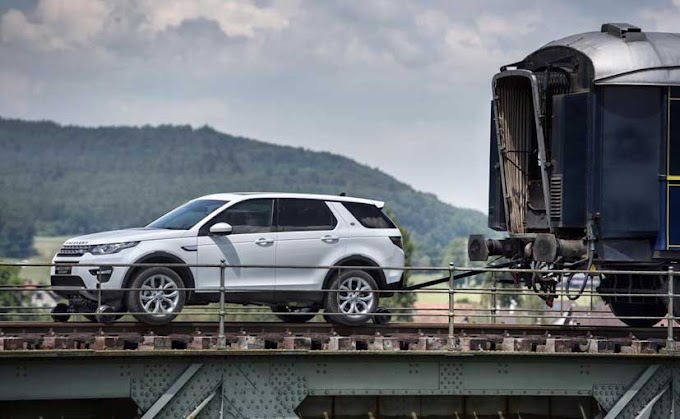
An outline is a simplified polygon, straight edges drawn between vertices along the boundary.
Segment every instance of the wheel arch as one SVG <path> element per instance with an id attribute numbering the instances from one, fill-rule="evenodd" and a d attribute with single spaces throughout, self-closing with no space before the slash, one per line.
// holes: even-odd
<path id="1" fill-rule="evenodd" d="M 188 264 L 178 256 L 167 252 L 157 251 L 143 256 L 137 259 L 133 264 L 150 263 L 182 264 Z M 186 288 L 195 288 L 195 280 L 190 268 L 186 266 L 166 266 L 170 269 L 176 272 L 182 279 Z M 123 288 L 127 288 L 137 273 L 145 268 L 142 267 L 131 267 L 126 273 L 123 282 Z M 188 291 L 186 300 L 189 301 L 189 299 L 193 293 L 192 291 Z"/>
<path id="2" fill-rule="evenodd" d="M 360 255 L 351 255 L 342 258 L 333 264 L 333 266 L 340 266 L 373 267 L 377 268 L 381 266 L 372 259 L 366 256 Z M 384 272 L 382 269 L 368 269 L 364 270 L 375 280 L 378 285 L 379 289 L 386 289 L 386 280 Z M 341 270 L 337 268 L 329 269 L 326 275 L 323 284 L 323 290 L 328 289 L 331 281 Z"/>

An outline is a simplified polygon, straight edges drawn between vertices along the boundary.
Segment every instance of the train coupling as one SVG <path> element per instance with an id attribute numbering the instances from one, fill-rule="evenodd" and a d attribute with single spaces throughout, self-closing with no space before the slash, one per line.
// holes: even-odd
<path id="1" fill-rule="evenodd" d="M 544 233 L 517 236 L 501 239 L 488 239 L 483 235 L 470 235 L 468 242 L 468 256 L 470 261 L 485 261 L 491 256 L 500 256 L 510 259 L 532 259 L 539 262 L 552 263 L 559 259 L 566 261 L 576 261 L 584 258 L 587 254 L 587 247 L 584 240 L 570 240 L 557 238 L 554 234 Z"/>

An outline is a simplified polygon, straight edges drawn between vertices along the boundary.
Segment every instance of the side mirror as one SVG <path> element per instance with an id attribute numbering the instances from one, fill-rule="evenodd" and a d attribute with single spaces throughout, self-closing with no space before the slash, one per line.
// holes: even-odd
<path id="1" fill-rule="evenodd" d="M 217 223 L 210 227 L 209 232 L 212 235 L 228 235 L 232 233 L 233 229 L 231 225 L 227 223 L 221 222 Z"/>

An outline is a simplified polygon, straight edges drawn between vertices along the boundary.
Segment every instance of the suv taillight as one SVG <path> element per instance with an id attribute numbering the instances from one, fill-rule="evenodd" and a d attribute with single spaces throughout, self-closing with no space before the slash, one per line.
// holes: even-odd
<path id="1" fill-rule="evenodd" d="M 403 249 L 403 246 L 402 237 L 398 236 L 391 236 L 390 239 L 393 243 L 394 244 L 400 248 Z"/>

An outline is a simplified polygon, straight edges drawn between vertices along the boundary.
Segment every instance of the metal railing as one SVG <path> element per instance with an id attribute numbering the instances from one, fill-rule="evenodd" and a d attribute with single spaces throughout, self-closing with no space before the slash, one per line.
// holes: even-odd
<path id="1" fill-rule="evenodd" d="M 567 325 L 587 321 L 594 326 L 599 322 L 614 322 L 615 316 L 601 302 L 602 298 L 626 299 L 631 302 L 643 298 L 658 306 L 665 304 L 664 314 L 632 313 L 617 317 L 625 321 L 638 320 L 666 322 L 666 351 L 675 351 L 674 324 L 676 318 L 674 308 L 675 291 L 673 278 L 678 275 L 672 266 L 662 271 L 627 270 L 616 271 L 560 270 L 460 267 L 455 266 L 407 267 L 273 265 L 234 265 L 223 262 L 219 264 L 161 264 L 157 263 L 115 264 L 60 263 L 56 264 L 32 263 L 0 263 L 0 266 L 29 267 L 93 268 L 97 270 L 96 287 L 66 286 L 54 287 L 46 284 L 9 286 L 0 284 L 0 329 L 3 322 L 47 320 L 49 316 L 81 315 L 105 322 L 118 316 L 154 316 L 147 312 L 130 312 L 120 306 L 115 310 L 97 313 L 91 308 L 107 306 L 111 293 L 147 292 L 150 288 L 113 287 L 100 272 L 106 269 L 117 269 L 166 267 L 174 270 L 204 268 L 217 271 L 209 278 L 212 284 L 219 274 L 219 286 L 203 287 L 177 287 L 178 292 L 217 295 L 215 303 L 199 308 L 187 308 L 173 315 L 185 319 L 207 316 L 218 321 L 218 349 L 226 346 L 225 323 L 231 318 L 239 321 L 257 319 L 267 316 L 286 316 L 290 318 L 309 316 L 312 312 L 262 311 L 262 307 L 234 307 L 229 303 L 240 293 L 273 293 L 287 291 L 303 294 L 321 295 L 324 301 L 330 295 L 348 292 L 340 289 L 302 288 L 287 289 L 283 286 L 266 289 L 238 288 L 230 285 L 235 271 L 243 272 L 252 269 L 269 269 L 275 279 L 275 270 L 319 270 L 343 273 L 353 270 L 360 270 L 374 275 L 379 271 L 423 272 L 432 275 L 441 276 L 438 286 L 412 290 L 396 289 L 371 290 L 370 294 L 379 300 L 384 296 L 384 309 L 364 316 L 375 321 L 397 317 L 397 323 L 426 318 L 432 322 L 448 325 L 448 349 L 456 349 L 456 327 L 464 323 L 488 322 L 493 323 L 561 323 Z M 665 288 L 599 292 L 594 284 L 609 275 L 630 275 L 661 278 Z M 542 298 L 559 303 L 559 308 L 539 307 L 536 301 L 541 301 L 534 290 L 523 287 L 521 283 L 508 286 L 507 280 L 499 280 L 499 275 L 538 274 L 542 279 L 549 275 L 553 288 Z M 31 293 L 44 292 L 50 296 L 70 294 L 75 296 L 86 295 L 88 304 L 71 304 L 67 313 L 50 313 L 56 306 L 52 304 L 38 306 L 31 302 Z M 414 295 L 423 299 L 441 297 L 435 306 L 399 304 L 401 295 Z M 461 276 L 482 276 L 483 280 L 472 286 L 461 285 Z M 582 283 L 576 292 L 581 302 L 574 302 L 575 295 L 569 284 L 577 277 Z M 333 312 L 323 311 L 325 318 L 331 321 L 347 314 L 339 311 Z M 199 284 L 205 279 L 205 275 L 194 280 Z"/>

